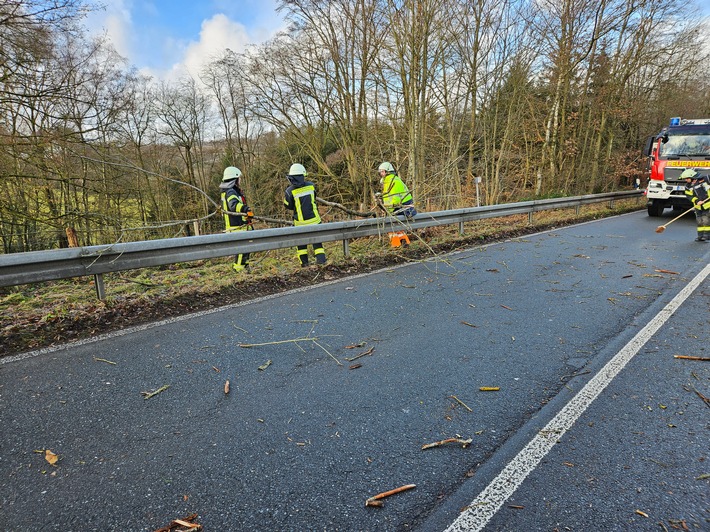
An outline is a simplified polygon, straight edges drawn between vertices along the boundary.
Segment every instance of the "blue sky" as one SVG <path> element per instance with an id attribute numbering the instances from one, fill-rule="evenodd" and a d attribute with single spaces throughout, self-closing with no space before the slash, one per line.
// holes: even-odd
<path id="1" fill-rule="evenodd" d="M 106 3 L 105 9 L 91 14 L 86 23 L 93 34 L 106 34 L 118 52 L 128 60 L 129 64 L 158 79 L 173 80 L 188 74 L 198 78 L 201 66 L 228 48 L 240 53 L 250 44 L 257 44 L 266 41 L 285 28 L 285 23 L 282 17 L 276 13 L 276 0 L 112 0 Z M 695 0 L 703 16 L 710 16 L 710 0 Z"/>
<path id="2" fill-rule="evenodd" d="M 226 47 L 238 52 L 244 50 L 248 45 L 264 42 L 286 27 L 283 18 L 275 12 L 276 0 L 147 0 L 114 0 L 106 3 L 105 9 L 92 13 L 87 20 L 87 25 L 92 34 L 105 34 L 119 53 L 138 69 L 159 79 L 174 79 L 188 73 L 196 77 L 201 66 L 211 57 L 220 54 Z"/>

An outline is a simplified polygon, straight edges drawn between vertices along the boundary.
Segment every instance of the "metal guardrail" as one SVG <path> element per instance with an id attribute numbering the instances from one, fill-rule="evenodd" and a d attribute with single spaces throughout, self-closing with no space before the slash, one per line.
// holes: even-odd
<path id="1" fill-rule="evenodd" d="M 414 229 L 458 223 L 462 235 L 464 222 L 524 213 L 532 214 L 544 210 L 577 207 L 582 205 L 640 196 L 642 192 L 635 190 L 562 198 L 558 198 L 418 214 L 404 223 L 398 218 L 379 218 L 326 223 L 310 226 L 286 227 L 229 233 L 60 249 L 0 255 L 0 287 L 34 283 L 90 275 L 95 276 L 98 297 L 103 299 L 103 273 L 113 272 L 230 256 L 239 253 L 252 253 L 320 242 L 343 241 L 345 255 L 349 256 L 348 241 L 355 238 L 377 235 L 406 228 Z"/>

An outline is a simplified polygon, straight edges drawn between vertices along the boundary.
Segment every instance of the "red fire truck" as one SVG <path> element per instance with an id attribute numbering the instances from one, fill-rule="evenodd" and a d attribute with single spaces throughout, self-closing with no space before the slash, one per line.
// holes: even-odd
<path id="1" fill-rule="evenodd" d="M 685 183 L 680 179 L 680 175 L 686 168 L 693 168 L 704 174 L 710 172 L 710 119 L 684 119 L 676 117 L 671 119 L 669 126 L 662 129 L 659 134 L 647 139 L 644 153 L 648 159 L 648 183 L 645 193 L 647 200 L 647 208 L 649 216 L 661 216 L 665 208 L 671 207 L 675 210 L 684 210 L 693 206 L 684 193 Z"/>

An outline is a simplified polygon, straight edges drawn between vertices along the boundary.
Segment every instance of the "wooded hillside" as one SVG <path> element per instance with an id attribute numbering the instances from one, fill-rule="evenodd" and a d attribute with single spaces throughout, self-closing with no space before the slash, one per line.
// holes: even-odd
<path id="1" fill-rule="evenodd" d="M 304 163 L 322 198 L 361 211 L 369 210 L 378 187 L 377 164 L 391 160 L 412 190 L 419 210 L 434 210 L 560 195 L 592 193 L 629 187 L 643 169 L 641 151 L 646 137 L 657 132 L 671 116 L 710 117 L 709 21 L 699 18 L 692 2 L 676 0 L 295 0 L 279 2 L 291 25 L 289 31 L 240 55 L 226 49 L 198 78 L 171 83 L 142 77 L 104 42 L 88 39 L 81 15 L 94 6 L 82 0 L 0 0 L 0 238 L 4 253 L 67 246 L 66 227 L 75 228 L 80 245 L 169 237 L 199 228 L 200 233 L 220 232 L 223 220 L 216 214 L 222 168 L 235 164 L 244 172 L 244 189 L 257 215 L 286 218 L 281 204 L 286 172 L 292 162 Z M 326 219 L 345 216 L 341 211 L 328 211 Z M 478 199 L 474 182 L 481 178 Z"/>

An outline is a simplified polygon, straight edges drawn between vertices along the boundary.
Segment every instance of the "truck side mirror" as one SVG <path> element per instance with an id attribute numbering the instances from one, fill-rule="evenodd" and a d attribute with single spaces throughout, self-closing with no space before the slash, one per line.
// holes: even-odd
<path id="1" fill-rule="evenodd" d="M 654 137 L 647 137 L 644 149 L 643 154 L 647 156 L 651 156 L 652 154 L 653 147 L 654 143 Z"/>

